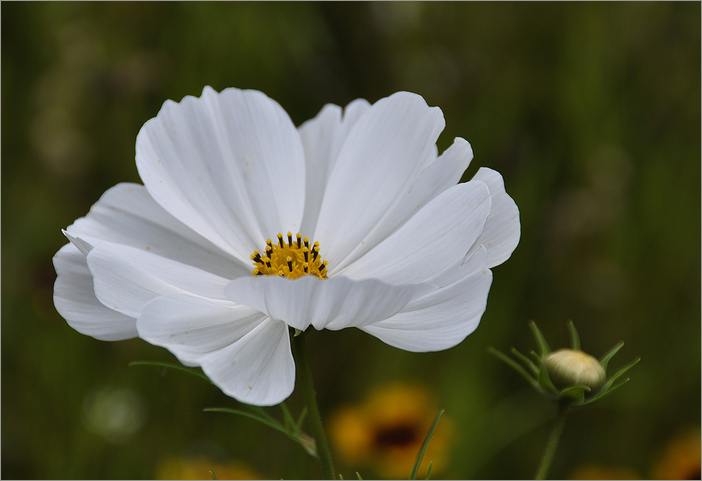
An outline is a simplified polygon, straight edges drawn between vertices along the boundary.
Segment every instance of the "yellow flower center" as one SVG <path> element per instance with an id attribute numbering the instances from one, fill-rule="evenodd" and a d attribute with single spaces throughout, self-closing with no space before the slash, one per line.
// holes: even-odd
<path id="1" fill-rule="evenodd" d="M 251 274 L 256 275 L 275 275 L 293 279 L 310 274 L 322 278 L 327 278 L 326 272 L 327 261 L 322 261 L 319 251 L 319 243 L 315 242 L 311 247 L 307 237 L 303 238 L 298 232 L 293 240 L 292 232 L 287 232 L 287 243 L 280 232 L 277 236 L 277 244 L 272 243 L 271 239 L 267 239 L 265 251 L 262 255 L 257 249 L 251 256 L 255 268 Z"/>

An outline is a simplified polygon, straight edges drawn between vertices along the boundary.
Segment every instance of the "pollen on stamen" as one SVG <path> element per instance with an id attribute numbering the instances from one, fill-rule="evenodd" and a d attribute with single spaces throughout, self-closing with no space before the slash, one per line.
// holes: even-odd
<path id="1" fill-rule="evenodd" d="M 319 278 L 327 278 L 327 261 L 323 261 L 320 254 L 319 242 L 315 242 L 310 246 L 310 240 L 298 233 L 294 237 L 291 231 L 285 236 L 281 233 L 277 233 L 277 243 L 273 243 L 270 238 L 266 240 L 265 253 L 255 250 L 251 257 L 254 266 L 253 275 L 269 275 L 280 276 L 294 279 L 306 275 L 313 275 Z"/>

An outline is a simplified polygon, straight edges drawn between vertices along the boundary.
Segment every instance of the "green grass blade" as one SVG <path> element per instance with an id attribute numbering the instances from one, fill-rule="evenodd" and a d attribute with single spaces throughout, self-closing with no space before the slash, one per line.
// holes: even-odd
<path id="1" fill-rule="evenodd" d="M 433 461 L 431 461 L 428 468 L 427 473 L 426 481 L 427 480 L 431 479 L 430 478 L 433 465 Z"/>
<path id="2" fill-rule="evenodd" d="M 129 367 L 136 366 L 152 366 L 170 368 L 191 374 L 203 379 L 212 384 L 210 380 L 207 376 L 200 372 L 189 369 L 177 364 L 168 363 L 164 362 L 148 361 L 133 361 L 128 364 Z"/>
<path id="3" fill-rule="evenodd" d="M 437 425 L 440 418 L 444 412 L 442 409 L 437 415 L 429 431 L 419 452 L 414 466 L 411 473 L 410 479 L 415 480 L 424 455 L 426 450 L 433 435 Z"/>

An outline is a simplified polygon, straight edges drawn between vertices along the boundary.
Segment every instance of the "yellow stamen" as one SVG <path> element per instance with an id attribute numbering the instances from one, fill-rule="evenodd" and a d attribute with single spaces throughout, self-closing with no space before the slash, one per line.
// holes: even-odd
<path id="1" fill-rule="evenodd" d="M 251 256 L 255 268 L 251 274 L 256 275 L 275 275 L 294 279 L 306 275 L 313 275 L 319 278 L 327 278 L 327 270 L 328 261 L 322 261 L 320 254 L 319 242 L 314 242 L 311 247 L 308 237 L 303 238 L 298 232 L 294 237 L 292 232 L 287 232 L 287 243 L 282 233 L 277 234 L 277 244 L 273 244 L 272 240 L 267 238 L 265 250 L 263 254 L 256 250 Z"/>

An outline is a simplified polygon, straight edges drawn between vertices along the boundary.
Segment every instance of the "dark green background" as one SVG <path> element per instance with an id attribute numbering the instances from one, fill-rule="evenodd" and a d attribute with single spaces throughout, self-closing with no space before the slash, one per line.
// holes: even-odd
<path id="1" fill-rule="evenodd" d="M 567 478 L 578 465 L 628 466 L 645 477 L 666 440 L 700 421 L 700 3 L 82 3 L 2 3 L 2 477 L 7 478 L 150 478 L 157 462 L 167 456 L 201 452 L 220 459 L 243 459 L 265 478 L 317 477 L 317 465 L 284 436 L 250 420 L 217 413 L 203 413 L 201 408 L 237 404 L 194 376 L 126 365 L 132 360 L 174 360 L 168 352 L 139 340 L 104 343 L 74 332 L 52 307 L 54 274 L 51 257 L 66 241 L 59 231 L 84 214 L 106 189 L 122 181 L 140 182 L 133 160 L 138 129 L 168 100 L 201 93 L 203 86 L 259 89 L 278 101 L 298 125 L 330 102 L 343 105 L 360 96 L 373 102 L 398 90 L 414 91 L 444 111 L 447 126 L 438 143 L 442 151 L 458 135 L 470 141 L 476 154 L 465 181 L 482 165 L 498 170 L 521 211 L 522 239 L 511 260 L 496 268 L 487 310 L 477 331 L 457 347 L 441 353 L 417 354 L 400 351 L 356 330 L 309 334 L 313 368 L 323 415 L 343 403 L 359 401 L 375 387 L 396 380 L 415 380 L 433 390 L 457 431 L 450 464 L 436 473 L 441 478 L 522 478 L 532 476 L 556 409 L 538 396 L 517 375 L 486 352 L 488 344 L 505 351 L 514 345 L 524 352 L 534 347 L 526 322 L 535 319 L 554 348 L 567 344 L 566 318 L 575 320 L 585 350 L 599 357 L 621 339 L 627 344 L 610 365 L 613 370 L 640 355 L 629 384 L 599 404 L 571 414 L 551 475 Z M 86 429 L 81 411 L 92 392 L 110 386 L 130 390 L 144 407 L 145 425 L 124 443 L 112 444 Z M 371 470 L 337 463 L 345 478 L 374 476 Z M 288 401 L 292 410 L 300 411 L 298 392 Z"/>

